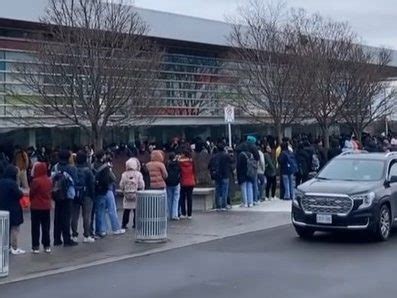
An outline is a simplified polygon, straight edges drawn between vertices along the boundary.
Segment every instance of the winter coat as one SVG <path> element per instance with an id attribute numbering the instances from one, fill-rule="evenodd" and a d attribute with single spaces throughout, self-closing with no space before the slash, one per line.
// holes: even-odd
<path id="1" fill-rule="evenodd" d="M 265 165 L 265 175 L 268 177 L 274 177 L 277 175 L 276 164 L 276 160 L 268 153 L 264 153 L 266 167 Z"/>
<path id="2" fill-rule="evenodd" d="M 150 181 L 150 188 L 153 189 L 165 189 L 166 185 L 165 179 L 166 180 L 168 176 L 168 174 L 164 164 L 164 155 L 162 151 L 158 150 L 154 150 L 151 154 L 151 161 L 146 164 L 146 167 L 149 173 Z"/>
<path id="3" fill-rule="evenodd" d="M 303 177 L 307 176 L 312 169 L 312 155 L 310 155 L 309 151 L 304 149 L 298 149 L 296 152 L 296 158 L 299 171 L 299 174 L 303 176 Z"/>
<path id="4" fill-rule="evenodd" d="M 23 196 L 22 192 L 17 185 L 17 181 L 18 169 L 14 166 L 11 165 L 6 168 L 2 179 L 0 179 L 0 210 L 8 211 L 10 214 L 10 226 L 20 226 L 23 222 L 23 212 L 22 208 L 20 204 L 20 200 Z"/>
<path id="5" fill-rule="evenodd" d="M 181 178 L 180 182 L 181 186 L 186 187 L 194 187 L 196 184 L 196 179 L 195 168 L 193 160 L 189 158 L 183 158 L 179 160 L 179 164 L 181 171 Z"/>
<path id="6" fill-rule="evenodd" d="M 37 162 L 34 166 L 34 173 L 32 182 L 30 188 L 30 192 L 31 210 L 51 210 L 52 186 L 52 181 L 50 177 L 48 177 L 47 164 L 42 162 Z"/>
<path id="7" fill-rule="evenodd" d="M 84 186 L 86 190 L 85 193 L 85 197 L 90 197 L 88 198 L 94 199 L 95 197 L 95 177 L 92 171 L 89 167 L 87 162 L 83 164 L 77 164 L 76 166 L 76 170 L 79 171 L 83 171 L 84 175 Z"/>
<path id="8" fill-rule="evenodd" d="M 283 175 L 291 175 L 295 174 L 295 170 L 297 170 L 298 169 L 294 169 L 293 165 L 291 165 L 290 160 L 294 162 L 296 167 L 297 165 L 295 156 L 296 155 L 288 150 L 284 150 L 286 151 L 282 151 L 279 157 L 280 171 L 282 176 Z"/>
<path id="9" fill-rule="evenodd" d="M 174 187 L 180 184 L 181 174 L 181 170 L 178 161 L 174 160 L 176 161 L 169 161 L 167 165 L 168 178 L 167 176 L 166 183 L 167 187 Z"/>
<path id="10" fill-rule="evenodd" d="M 230 178 L 232 172 L 233 164 L 233 160 L 231 156 L 228 153 L 224 152 L 217 152 L 211 159 L 209 163 L 208 168 L 211 172 L 211 169 L 215 169 L 218 174 L 218 175 L 217 179 L 221 180 Z"/>
<path id="11" fill-rule="evenodd" d="M 134 158 L 130 158 L 126 163 L 126 171 L 122 174 L 120 182 L 120 190 L 124 193 L 129 180 L 135 180 L 137 184 L 137 190 L 143 190 L 145 187 L 143 176 L 140 171 L 140 163 L 138 159 Z M 124 195 L 123 202 L 123 208 L 126 209 L 135 209 L 136 207 L 136 196 L 134 200 L 128 199 L 128 201 Z"/>
<path id="12" fill-rule="evenodd" d="M 236 150 L 238 155 L 237 156 L 237 160 L 236 167 L 238 184 L 242 184 L 245 182 L 254 182 L 248 177 L 247 176 L 247 166 L 248 158 L 250 154 L 249 148 L 247 143 L 243 143 L 238 146 Z"/>
<path id="13" fill-rule="evenodd" d="M 95 195 L 97 196 L 101 196 L 105 195 L 108 191 L 113 189 L 113 186 L 116 180 L 116 178 L 109 164 L 105 163 L 97 162 L 94 165 L 95 185 Z"/>
<path id="14" fill-rule="evenodd" d="M 260 156 L 258 163 L 258 174 L 260 175 L 264 175 L 265 173 L 265 168 L 266 166 L 265 161 L 264 154 L 263 152 L 259 150 L 258 152 L 259 154 L 259 158 Z"/>

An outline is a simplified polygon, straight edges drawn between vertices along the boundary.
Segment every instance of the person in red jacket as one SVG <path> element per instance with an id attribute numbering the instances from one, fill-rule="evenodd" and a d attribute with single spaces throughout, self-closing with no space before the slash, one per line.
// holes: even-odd
<path id="1" fill-rule="evenodd" d="M 42 244 L 46 253 L 51 253 L 50 244 L 50 217 L 51 203 L 52 181 L 48 176 L 46 163 L 39 162 L 34 165 L 33 172 L 33 178 L 30 189 L 31 211 L 31 225 L 32 247 L 32 253 L 39 253 L 40 242 L 40 227 L 42 234 Z"/>
<path id="2" fill-rule="evenodd" d="M 186 218 L 191 219 L 192 217 L 192 199 L 194 186 L 196 185 L 196 179 L 194 163 L 191 154 L 190 150 L 184 150 L 179 160 L 180 169 L 181 173 L 180 183 L 181 187 L 180 196 L 180 206 L 181 214 L 180 218 L 182 219 Z M 186 201 L 187 203 L 187 213 L 186 210 Z"/>

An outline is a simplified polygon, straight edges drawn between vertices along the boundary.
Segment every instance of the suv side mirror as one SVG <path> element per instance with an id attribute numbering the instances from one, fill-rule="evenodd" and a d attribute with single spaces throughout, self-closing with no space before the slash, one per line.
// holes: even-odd
<path id="1" fill-rule="evenodd" d="M 393 184 L 391 183 L 397 183 L 397 176 L 391 176 L 389 180 L 389 183 Z"/>

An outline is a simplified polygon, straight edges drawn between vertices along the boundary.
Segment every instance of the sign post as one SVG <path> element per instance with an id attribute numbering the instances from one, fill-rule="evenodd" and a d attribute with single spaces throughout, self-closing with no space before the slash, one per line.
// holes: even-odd
<path id="1" fill-rule="evenodd" d="M 234 106 L 228 105 L 224 108 L 225 123 L 227 123 L 228 127 L 228 132 L 229 148 L 232 148 L 232 134 L 231 125 L 235 120 Z"/>

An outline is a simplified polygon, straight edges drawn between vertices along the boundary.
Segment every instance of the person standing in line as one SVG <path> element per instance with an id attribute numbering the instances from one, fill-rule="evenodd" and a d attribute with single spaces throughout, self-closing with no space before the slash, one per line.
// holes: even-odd
<path id="1" fill-rule="evenodd" d="M 259 155 L 258 168 L 257 174 L 258 174 L 257 182 L 258 186 L 258 196 L 257 200 L 258 202 L 262 202 L 263 200 L 263 193 L 265 189 L 267 181 L 266 182 L 265 172 L 266 166 L 264 154 L 261 147 L 260 151 L 259 149 L 258 151 Z"/>
<path id="2" fill-rule="evenodd" d="M 169 160 L 166 167 L 168 174 L 166 181 L 166 185 L 168 206 L 168 218 L 174 220 L 179 220 L 179 210 L 180 190 L 180 186 L 181 172 L 179 164 L 175 153 L 172 151 L 169 155 Z"/>
<path id="3" fill-rule="evenodd" d="M 14 159 L 15 161 L 15 165 L 18 169 L 19 170 L 18 174 L 18 178 L 17 182 L 20 187 L 26 192 L 29 188 L 27 173 L 28 169 L 29 169 L 30 161 L 29 157 L 26 151 L 19 147 L 17 147 L 15 153 Z"/>
<path id="4" fill-rule="evenodd" d="M 147 167 L 149 177 L 150 189 L 161 190 L 165 190 L 166 188 L 166 184 L 165 180 L 167 179 L 168 175 L 166 168 L 164 164 L 164 154 L 162 151 L 158 150 L 153 150 L 151 154 L 151 161 L 146 164 L 146 169 Z"/>
<path id="5" fill-rule="evenodd" d="M 126 171 L 122 173 L 120 184 L 120 189 L 124 195 L 123 204 L 124 209 L 122 223 L 122 229 L 126 229 L 129 222 L 131 210 L 133 211 L 133 223 L 132 228 L 135 229 L 136 217 L 136 209 L 137 191 L 145 189 L 145 185 L 144 181 L 143 176 L 140 171 L 140 161 L 136 158 L 131 158 L 126 161 L 125 168 L 126 166 Z"/>
<path id="6" fill-rule="evenodd" d="M 258 177 L 258 173 L 257 171 L 260 158 L 258 147 L 256 145 L 257 139 L 253 136 L 248 136 L 247 139 L 248 151 L 248 155 L 252 154 L 253 160 L 252 158 L 252 162 L 254 159 L 256 162 L 256 166 L 255 164 L 256 169 L 255 173 L 255 177 L 252 178 L 253 188 L 253 198 L 254 202 L 253 205 L 258 205 L 259 203 L 259 192 Z"/>
<path id="7" fill-rule="evenodd" d="M 91 225 L 91 215 L 93 207 L 94 201 L 95 192 L 94 190 L 95 178 L 89 165 L 87 162 L 87 153 L 84 151 L 79 151 L 76 156 L 76 160 L 77 178 L 75 185 L 76 191 L 76 197 L 73 204 L 72 217 L 72 225 L 73 241 L 78 242 L 78 225 L 80 214 L 80 210 L 82 210 L 83 224 L 83 243 L 92 243 L 96 241 L 91 235 L 90 229 Z"/>
<path id="8" fill-rule="evenodd" d="M 241 207 L 249 208 L 253 206 L 254 198 L 254 185 L 253 181 L 254 177 L 250 177 L 249 173 L 249 164 L 248 166 L 249 160 L 254 160 L 253 154 L 249 150 L 247 143 L 241 143 L 237 148 L 237 154 L 238 152 L 236 168 L 237 172 L 237 179 L 241 189 L 242 201 Z"/>
<path id="9" fill-rule="evenodd" d="M 208 166 L 211 176 L 215 183 L 215 198 L 216 206 L 217 210 L 227 210 L 227 202 L 229 190 L 229 178 L 232 167 L 232 159 L 230 155 L 225 152 L 225 147 L 224 143 L 219 143 L 217 147 L 217 152 L 212 158 Z"/>
<path id="10" fill-rule="evenodd" d="M 113 189 L 116 178 L 111 168 L 110 162 L 107 157 L 104 151 L 99 151 L 96 156 L 96 161 L 94 166 L 95 180 L 95 193 L 96 197 L 95 202 L 96 207 L 95 212 L 95 232 L 96 236 L 101 238 L 105 237 L 107 233 L 106 228 L 106 209 L 110 220 L 112 231 L 114 235 L 120 235 L 125 233 L 125 229 L 121 228 L 118 218 L 116 204 Z"/>
<path id="11" fill-rule="evenodd" d="M 276 161 L 274 157 L 274 153 L 272 149 L 268 144 L 266 147 L 266 151 L 264 154 L 266 166 L 265 167 L 265 174 L 267 182 L 266 185 L 266 200 L 272 200 L 277 199 L 276 195 L 277 177 Z M 271 197 L 270 194 L 270 190 L 271 192 Z"/>
<path id="12" fill-rule="evenodd" d="M 280 170 L 282 177 L 284 188 L 284 197 L 283 195 L 284 200 L 294 200 L 294 175 L 298 172 L 297 163 L 294 154 L 289 150 L 288 143 L 284 142 L 281 146 L 282 151 L 279 157 Z"/>
<path id="13" fill-rule="evenodd" d="M 50 242 L 50 219 L 51 203 L 52 181 L 48 175 L 47 164 L 44 162 L 36 162 L 33 167 L 32 172 L 34 173 L 32 182 L 30 187 L 31 217 L 32 252 L 37 255 L 40 251 L 40 229 L 41 231 L 41 242 L 46 253 L 51 253 Z"/>
<path id="14" fill-rule="evenodd" d="M 63 244 L 65 247 L 70 246 L 76 246 L 78 243 L 72 240 L 70 232 L 71 228 L 71 218 L 73 201 L 74 201 L 76 193 L 75 186 L 75 182 L 77 178 L 77 169 L 69 164 L 71 155 L 69 150 L 59 150 L 58 157 L 59 162 L 55 164 L 52 170 L 52 180 L 53 184 L 52 195 L 55 202 L 54 223 L 54 246 L 59 246 Z"/>
<path id="15" fill-rule="evenodd" d="M 192 220 L 193 190 L 196 184 L 196 177 L 194 163 L 191 155 L 191 151 L 188 149 L 184 149 L 179 160 L 179 164 L 181 171 L 181 183 L 180 204 L 181 214 L 180 218 L 183 219 L 187 218 Z"/>
<path id="16" fill-rule="evenodd" d="M 18 247 L 18 237 L 20 229 L 20 225 L 22 225 L 24 221 L 23 216 L 23 212 L 22 208 L 20 204 L 20 199 L 22 198 L 23 194 L 19 187 L 17 183 L 18 168 L 10 164 L 5 170 L 3 177 L 0 180 L 0 210 L 9 211 L 10 229 L 10 253 L 14 255 L 20 255 L 26 252 Z"/>

